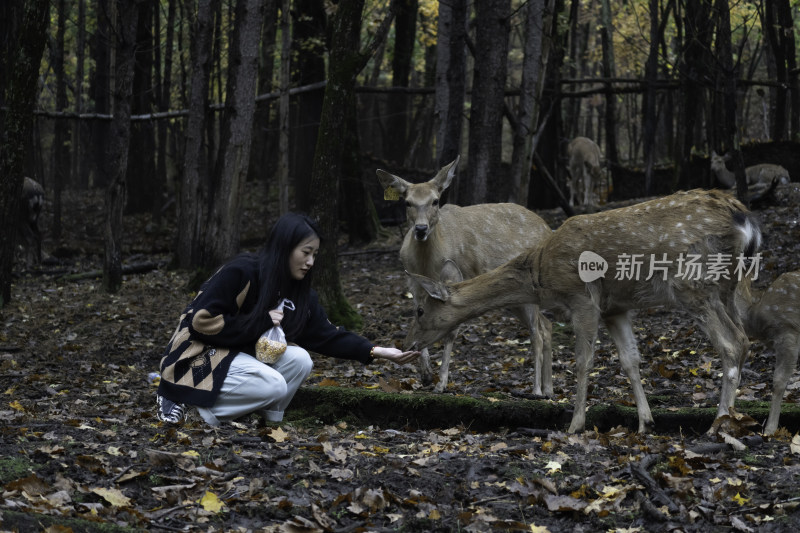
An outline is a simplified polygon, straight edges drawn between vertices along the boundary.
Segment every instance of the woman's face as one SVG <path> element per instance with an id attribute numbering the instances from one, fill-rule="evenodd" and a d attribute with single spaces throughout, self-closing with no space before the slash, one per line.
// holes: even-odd
<path id="1" fill-rule="evenodd" d="M 312 235 L 299 243 L 292 251 L 289 257 L 289 268 L 292 278 L 299 281 L 303 279 L 314 264 L 315 258 L 318 253 L 320 244 L 320 240 L 317 236 Z"/>

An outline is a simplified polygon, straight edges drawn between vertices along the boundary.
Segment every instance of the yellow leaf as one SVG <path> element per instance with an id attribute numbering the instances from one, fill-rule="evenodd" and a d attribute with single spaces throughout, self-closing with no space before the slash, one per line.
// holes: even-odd
<path id="1" fill-rule="evenodd" d="M 221 510 L 224 504 L 214 493 L 207 491 L 204 495 L 199 502 L 206 511 L 217 513 Z"/>
<path id="2" fill-rule="evenodd" d="M 537 526 L 531 523 L 530 528 L 530 529 L 532 533 L 551 533 L 549 529 L 545 526 Z"/>
<path id="3" fill-rule="evenodd" d="M 740 495 L 741 494 L 737 492 L 737 493 L 732 499 L 736 502 L 741 506 L 750 501 L 750 499 L 749 498 L 745 498 Z"/>
<path id="4" fill-rule="evenodd" d="M 92 492 L 100 496 L 113 506 L 116 507 L 125 507 L 130 505 L 130 499 L 125 496 L 120 490 L 112 488 L 110 489 L 99 487 L 94 487 Z"/>
<path id="5" fill-rule="evenodd" d="M 183 452 L 182 451 L 181 455 L 191 457 L 198 457 L 200 456 L 199 452 L 198 452 L 194 450 L 188 450 Z"/>
<path id="6" fill-rule="evenodd" d="M 552 474 L 561 470 L 561 464 L 555 461 L 550 461 L 546 466 L 545 464 L 545 469 L 547 469 L 549 474 Z"/>
<path id="7" fill-rule="evenodd" d="M 800 434 L 795 434 L 790 444 L 790 449 L 793 454 L 800 454 Z"/>
<path id="8" fill-rule="evenodd" d="M 18 401 L 14 401 L 9 403 L 10 407 L 18 411 L 23 411 L 25 410 L 23 406 Z"/>
<path id="9" fill-rule="evenodd" d="M 441 516 L 438 510 L 434 508 L 430 512 L 428 516 L 428 519 L 433 520 L 437 520 L 441 519 Z"/>
<path id="10" fill-rule="evenodd" d="M 287 439 L 288 435 L 282 428 L 279 427 L 274 429 L 270 432 L 269 436 L 275 440 L 275 442 L 280 443 L 284 442 Z"/>

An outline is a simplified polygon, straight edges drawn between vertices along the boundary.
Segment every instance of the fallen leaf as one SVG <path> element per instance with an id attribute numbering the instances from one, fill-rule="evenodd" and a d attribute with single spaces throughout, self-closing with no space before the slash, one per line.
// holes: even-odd
<path id="1" fill-rule="evenodd" d="M 130 499 L 123 494 L 120 490 L 113 488 L 109 489 L 100 487 L 96 487 L 91 489 L 92 492 L 100 496 L 113 506 L 116 507 L 125 507 L 130 505 Z"/>
<path id="2" fill-rule="evenodd" d="M 795 434 L 792 439 L 790 445 L 790 449 L 793 454 L 800 454 L 800 434 Z"/>
<path id="3" fill-rule="evenodd" d="M 223 508 L 225 504 L 213 493 L 207 490 L 206 492 L 199 502 L 202 507 L 207 511 L 217 513 Z"/>
<path id="4" fill-rule="evenodd" d="M 272 439 L 274 439 L 276 443 L 281 443 L 287 440 L 289 434 L 284 431 L 281 427 L 277 427 L 270 432 L 269 435 Z"/>

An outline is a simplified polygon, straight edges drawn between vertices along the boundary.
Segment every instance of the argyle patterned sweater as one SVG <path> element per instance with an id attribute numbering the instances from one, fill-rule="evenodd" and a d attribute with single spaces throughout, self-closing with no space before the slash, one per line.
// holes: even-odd
<path id="1" fill-rule="evenodd" d="M 254 354 L 256 341 L 273 324 L 267 312 L 263 322 L 247 329 L 239 317 L 247 314 L 253 309 L 259 290 L 258 261 L 255 256 L 240 256 L 223 266 L 205 282 L 196 296 L 180 316 L 179 324 L 166 348 L 160 364 L 161 378 L 158 393 L 173 402 L 205 407 L 213 406 L 234 356 L 238 353 Z M 319 302 L 316 292 L 312 290 L 306 322 L 297 335 L 286 340 L 309 351 L 327 356 L 358 361 L 367 364 L 373 360 L 370 354 L 373 344 L 361 336 L 331 324 Z"/>

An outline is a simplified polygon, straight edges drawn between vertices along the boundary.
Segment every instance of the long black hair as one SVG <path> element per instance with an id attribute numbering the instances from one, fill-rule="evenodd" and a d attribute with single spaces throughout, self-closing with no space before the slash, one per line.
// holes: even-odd
<path id="1" fill-rule="evenodd" d="M 291 300 L 295 306 L 295 311 L 285 310 L 281 325 L 288 338 L 293 338 L 300 332 L 306 321 L 308 314 L 313 267 L 302 280 L 296 280 L 290 275 L 289 260 L 291 253 L 301 242 L 310 237 L 317 237 L 322 241 L 321 233 L 316 222 L 305 214 L 289 212 L 283 216 L 273 225 L 265 245 L 258 254 L 259 268 L 259 293 L 255 308 L 252 312 L 251 320 L 264 320 L 270 310 L 276 308 L 283 297 Z"/>

